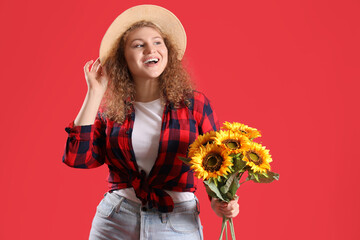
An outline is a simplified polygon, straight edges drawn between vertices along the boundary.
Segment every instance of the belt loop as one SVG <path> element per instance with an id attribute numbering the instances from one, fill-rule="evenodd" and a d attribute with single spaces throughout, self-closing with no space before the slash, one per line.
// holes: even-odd
<path id="1" fill-rule="evenodd" d="M 116 213 L 118 213 L 120 211 L 120 207 L 122 203 L 125 198 L 123 197 L 122 197 L 118 200 L 120 201 L 116 204 L 114 208 Z"/>
<path id="2" fill-rule="evenodd" d="M 161 213 L 161 222 L 165 224 L 167 223 L 167 219 L 168 217 L 167 213 Z"/>
<path id="3" fill-rule="evenodd" d="M 197 198 L 198 197 L 195 197 L 196 205 L 196 210 L 198 213 L 199 215 L 200 213 L 200 204 Z"/>

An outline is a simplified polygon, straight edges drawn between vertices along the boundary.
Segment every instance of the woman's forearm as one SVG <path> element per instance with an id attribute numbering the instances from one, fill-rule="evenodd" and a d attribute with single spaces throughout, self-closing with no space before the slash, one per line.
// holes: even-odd
<path id="1" fill-rule="evenodd" d="M 104 94 L 100 93 L 97 92 L 89 89 L 89 90 L 86 95 L 85 99 L 81 108 L 74 122 L 74 125 L 77 126 L 90 125 L 94 123 L 100 104 Z"/>

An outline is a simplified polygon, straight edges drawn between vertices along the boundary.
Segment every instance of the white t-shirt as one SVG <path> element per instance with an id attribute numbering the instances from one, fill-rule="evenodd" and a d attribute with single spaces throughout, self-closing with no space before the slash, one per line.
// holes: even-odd
<path id="1" fill-rule="evenodd" d="M 139 171 L 143 170 L 148 176 L 158 156 L 162 119 L 164 107 L 161 103 L 161 99 L 148 102 L 134 102 L 135 115 L 135 119 L 132 134 L 132 145 Z M 194 194 L 190 192 L 178 192 L 165 190 L 172 198 L 175 203 L 194 199 Z M 135 202 L 142 203 L 136 196 L 133 188 L 127 188 L 114 191 L 119 195 L 129 199 Z"/>

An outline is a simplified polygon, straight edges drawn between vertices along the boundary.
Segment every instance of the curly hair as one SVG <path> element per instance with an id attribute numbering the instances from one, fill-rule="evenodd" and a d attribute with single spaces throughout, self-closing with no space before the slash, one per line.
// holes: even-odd
<path id="1" fill-rule="evenodd" d="M 193 86 L 188 73 L 184 68 L 182 62 L 178 58 L 178 52 L 168 36 L 167 36 L 153 23 L 146 21 L 141 21 L 134 24 L 118 38 L 104 64 L 105 70 L 109 77 L 109 83 L 102 104 L 105 114 L 109 119 L 119 123 L 123 123 L 131 108 L 131 106 L 135 100 L 135 84 L 124 56 L 126 40 L 130 32 L 141 27 L 151 27 L 158 31 L 161 35 L 168 50 L 168 62 L 165 69 L 158 79 L 160 91 L 160 96 L 164 104 L 171 103 L 173 107 L 177 108 L 183 103 L 187 105 L 188 103 L 187 99 L 192 95 L 193 90 Z"/>

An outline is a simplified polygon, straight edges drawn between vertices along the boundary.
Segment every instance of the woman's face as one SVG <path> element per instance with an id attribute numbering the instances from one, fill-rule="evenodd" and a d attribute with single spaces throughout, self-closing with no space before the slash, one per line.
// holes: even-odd
<path id="1" fill-rule="evenodd" d="M 168 50 L 161 35 L 158 31 L 151 27 L 141 27 L 130 32 L 126 41 L 125 46 L 125 58 L 132 76 L 135 80 L 139 80 L 143 79 L 145 80 L 158 78 L 164 70 L 167 64 L 168 60 Z"/>

